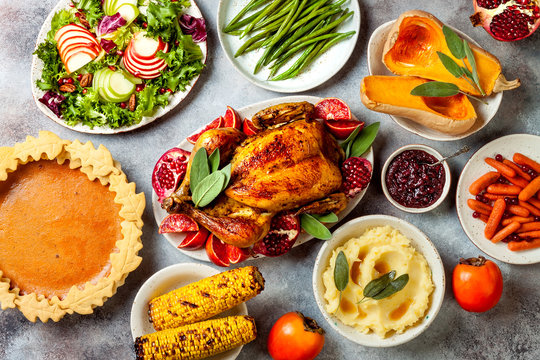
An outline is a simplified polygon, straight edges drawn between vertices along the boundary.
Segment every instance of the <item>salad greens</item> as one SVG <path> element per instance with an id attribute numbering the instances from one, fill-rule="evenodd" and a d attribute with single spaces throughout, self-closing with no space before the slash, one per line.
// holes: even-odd
<path id="1" fill-rule="evenodd" d="M 204 66 L 202 50 L 193 40 L 192 36 L 183 34 L 179 22 L 183 9 L 190 6 L 190 0 L 164 0 L 138 1 L 149 4 L 145 16 L 142 11 L 132 23 L 120 27 L 116 24 L 101 23 L 102 21 L 111 22 L 115 18 L 109 17 L 105 18 L 101 0 L 81 0 L 75 3 L 75 7 L 58 11 L 51 20 L 51 27 L 44 42 L 40 43 L 34 53 L 43 63 L 41 78 L 36 81 L 37 88 L 47 92 L 40 101 L 46 105 L 70 126 L 82 123 L 92 128 L 98 126 L 106 126 L 114 129 L 139 123 L 143 116 L 152 116 L 158 108 L 166 106 L 169 102 L 169 98 L 175 91 L 184 91 L 194 77 L 200 74 Z M 142 79 L 142 83 L 136 87 L 136 108 L 132 111 L 124 104 L 104 101 L 93 86 L 82 88 L 77 80 L 81 74 L 94 73 L 101 68 L 108 67 L 116 70 L 121 69 L 121 58 L 134 33 L 146 30 L 148 37 L 159 38 L 169 43 L 169 50 L 166 54 L 159 50 L 156 56 L 165 60 L 167 66 L 156 79 Z M 82 25 L 81 18 L 86 20 L 90 26 L 90 32 L 95 34 L 100 24 L 102 28 L 98 40 L 104 50 L 99 56 L 79 70 L 69 75 L 60 57 L 54 37 L 59 28 L 69 24 L 77 24 Z M 76 91 L 63 93 L 60 89 L 63 80 L 72 78 Z"/>

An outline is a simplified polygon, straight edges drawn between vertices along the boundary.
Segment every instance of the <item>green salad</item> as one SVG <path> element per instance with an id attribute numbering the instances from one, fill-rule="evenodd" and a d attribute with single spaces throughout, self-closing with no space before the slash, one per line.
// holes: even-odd
<path id="1" fill-rule="evenodd" d="M 80 0 L 72 2 L 69 8 L 57 12 L 52 19 L 51 27 L 44 41 L 38 45 L 34 54 L 44 63 L 41 78 L 36 81 L 36 86 L 46 92 L 39 100 L 70 126 L 83 123 L 91 128 L 105 126 L 113 129 L 135 125 L 145 116 L 152 116 L 158 108 L 168 105 L 170 96 L 179 91 L 184 91 L 194 77 L 199 75 L 204 66 L 202 49 L 195 43 L 207 40 L 204 20 L 183 13 L 183 9 L 190 6 L 190 0 Z"/>

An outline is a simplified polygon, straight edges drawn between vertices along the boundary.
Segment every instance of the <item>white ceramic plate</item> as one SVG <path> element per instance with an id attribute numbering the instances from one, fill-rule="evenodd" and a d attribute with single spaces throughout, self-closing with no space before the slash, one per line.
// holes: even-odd
<path id="1" fill-rule="evenodd" d="M 443 302 L 445 290 L 445 274 L 442 261 L 434 245 L 423 232 L 413 225 L 405 221 L 395 217 L 384 215 L 370 215 L 351 220 L 335 231 L 331 240 L 327 241 L 320 250 L 315 262 L 312 281 L 315 300 L 322 314 L 331 327 L 343 336 L 352 341 L 361 345 L 371 347 L 390 347 L 405 343 L 420 335 L 434 320 L 438 313 Z M 422 320 L 414 326 L 407 329 L 401 334 L 395 334 L 383 339 L 374 333 L 363 334 L 353 328 L 342 323 L 336 318 L 328 313 L 325 309 L 326 300 L 324 299 L 325 287 L 321 276 L 328 266 L 333 249 L 340 246 L 353 237 L 357 237 L 363 234 L 368 228 L 387 225 L 398 230 L 411 241 L 411 245 L 424 256 L 432 272 L 432 280 L 435 287 L 430 300 L 430 307 Z"/>
<path id="2" fill-rule="evenodd" d="M 540 248 L 516 252 L 509 251 L 505 242 L 493 243 L 484 237 L 484 233 L 485 223 L 477 219 L 472 218 L 473 211 L 467 205 L 467 199 L 474 198 L 468 191 L 469 185 L 484 174 L 495 170 L 483 161 L 488 157 L 493 157 L 497 154 L 501 154 L 505 158 L 511 160 L 514 153 L 518 152 L 527 156 L 536 161 L 540 162 L 540 137 L 528 134 L 515 134 L 502 137 L 492 141 L 480 148 L 468 161 L 462 171 L 458 183 L 456 193 L 456 206 L 458 217 L 463 228 L 468 237 L 477 247 L 488 255 L 500 261 L 512 264 L 531 264 L 540 262 Z"/>
<path id="3" fill-rule="evenodd" d="M 157 272 L 148 279 L 140 288 L 136 296 L 132 306 L 130 323 L 133 340 L 137 337 L 155 332 L 153 327 L 148 318 L 148 304 L 151 299 L 191 283 L 219 273 L 219 271 L 209 266 L 196 263 L 182 263 L 169 266 Z M 246 303 L 243 303 L 231 309 L 216 316 L 215 318 L 221 317 L 243 315 L 248 315 Z M 243 347 L 238 347 L 227 352 L 213 356 L 209 360 L 234 360 L 240 352 Z"/>
<path id="4" fill-rule="evenodd" d="M 467 132 L 457 135 L 448 135 L 426 127 L 406 118 L 392 115 L 389 115 L 399 126 L 413 133 L 428 139 L 439 141 L 452 141 L 462 139 L 471 135 L 478 131 L 488 124 L 490 120 L 494 117 L 499 107 L 504 93 L 500 92 L 484 98 L 488 105 L 482 103 L 471 99 L 471 102 L 476 111 L 478 117 L 475 123 Z M 395 20 L 383 24 L 376 29 L 371 36 L 368 45 L 368 67 L 370 75 L 395 75 L 387 69 L 382 60 L 382 56 L 386 40 L 393 24 Z M 457 34 L 471 43 L 478 46 L 478 43 L 462 32 L 452 27 L 451 27 Z"/>
<path id="5" fill-rule="evenodd" d="M 43 69 L 43 62 L 35 55 L 33 55 L 31 74 L 31 81 L 32 93 L 36 104 L 43 113 L 58 124 L 70 129 L 80 132 L 98 134 L 113 134 L 130 131 L 141 127 L 150 123 L 163 116 L 179 104 L 188 94 L 200 76 L 195 76 L 183 92 L 179 91 L 169 97 L 169 105 L 157 108 L 155 114 L 150 117 L 143 117 L 139 123 L 131 126 L 114 129 L 107 127 L 94 127 L 93 129 L 83 124 L 78 124 L 74 126 L 67 125 L 64 120 L 59 118 L 46 106 L 38 100 L 47 92 L 40 89 L 36 86 L 36 81 L 41 78 L 41 74 Z M 36 47 L 45 40 L 47 33 L 51 27 L 51 21 L 55 13 L 63 9 L 69 8 L 70 0 L 60 0 L 51 12 L 50 12 L 42 26 L 36 42 Z M 191 7 L 184 9 L 185 13 L 198 18 L 203 17 L 194 0 L 191 0 Z M 206 63 L 207 53 L 207 43 L 205 41 L 197 43 L 201 49 L 203 56 L 203 63 Z"/>
<path id="6" fill-rule="evenodd" d="M 236 70 L 242 74 L 247 80 L 260 87 L 270 90 L 283 93 L 296 93 L 311 89 L 327 81 L 339 71 L 345 64 L 354 50 L 360 29 L 360 8 L 357 0 L 350 0 L 341 7 L 348 8 L 354 12 L 353 16 L 348 19 L 337 28 L 338 32 L 357 31 L 354 35 L 340 42 L 329 49 L 300 74 L 295 78 L 282 81 L 268 81 L 269 70 L 265 68 L 261 69 L 257 74 L 253 74 L 253 69 L 265 50 L 260 49 L 246 53 L 235 59 L 234 54 L 248 38 L 239 39 L 239 37 L 223 33 L 222 30 L 250 0 L 221 0 L 218 7 L 217 22 L 218 34 L 221 45 L 226 55 Z M 296 55 L 280 69 L 280 73 L 289 68 L 300 55 Z"/>
<path id="7" fill-rule="evenodd" d="M 282 103 L 291 102 L 297 102 L 306 101 L 315 104 L 323 98 L 308 96 L 291 96 L 287 97 L 277 98 L 250 105 L 236 110 L 241 119 L 248 118 L 250 119 L 255 113 L 265 108 Z M 178 249 L 178 246 L 186 236 L 182 233 L 168 233 L 163 234 L 170 244 L 183 254 L 202 261 L 210 261 L 207 256 L 205 249 L 191 250 Z M 157 199 L 157 195 L 152 190 L 152 204 L 155 218 L 158 225 L 159 226 L 168 213 L 162 209 L 160 204 Z M 349 201 L 348 206 L 338 217 L 340 222 L 346 216 L 355 208 L 362 198 L 367 190 L 367 187 L 353 199 Z M 300 245 L 314 238 L 306 233 L 301 233 L 298 238 L 294 246 Z M 192 150 L 193 145 L 184 139 L 177 147 L 190 151 Z M 373 164 L 374 158 L 372 148 L 362 155 Z M 201 128 L 193 133 L 199 133 L 203 129 Z"/>

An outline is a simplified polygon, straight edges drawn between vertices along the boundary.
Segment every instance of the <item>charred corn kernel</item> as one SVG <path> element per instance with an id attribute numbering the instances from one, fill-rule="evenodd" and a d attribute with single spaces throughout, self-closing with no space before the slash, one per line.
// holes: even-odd
<path id="1" fill-rule="evenodd" d="M 188 285 L 151 300 L 149 304 L 149 312 L 150 320 L 156 330 L 169 329 L 207 319 L 231 308 L 254 297 L 264 289 L 264 279 L 258 269 L 252 265 L 223 272 Z"/>
<path id="2" fill-rule="evenodd" d="M 233 316 L 229 317 L 209 320 L 161 331 L 136 338 L 135 343 L 135 351 L 137 360 L 193 360 L 205 358 L 234 348 L 248 343 L 254 340 L 257 334 L 254 318 L 250 316 Z"/>

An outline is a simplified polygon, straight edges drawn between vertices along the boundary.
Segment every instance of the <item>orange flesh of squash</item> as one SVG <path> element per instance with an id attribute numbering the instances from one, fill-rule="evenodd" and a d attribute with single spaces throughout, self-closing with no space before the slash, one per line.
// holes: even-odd
<path id="1" fill-rule="evenodd" d="M 437 51 L 444 53 L 454 60 L 458 65 L 463 66 L 463 62 L 452 55 L 447 45 L 442 29 L 438 24 L 427 18 L 418 16 L 405 17 L 399 27 L 399 33 L 397 39 L 392 47 L 384 56 L 384 63 L 393 73 L 404 75 L 413 75 L 439 81 L 454 83 L 462 90 L 471 94 L 479 95 L 481 94 L 464 79 L 454 77 L 444 66 L 437 55 Z M 499 62 L 487 53 L 471 45 L 472 50 L 475 57 L 480 84 L 488 96 L 493 90 L 495 83 L 501 72 L 501 67 Z M 467 68 L 471 69 L 470 65 L 466 59 Z"/>

